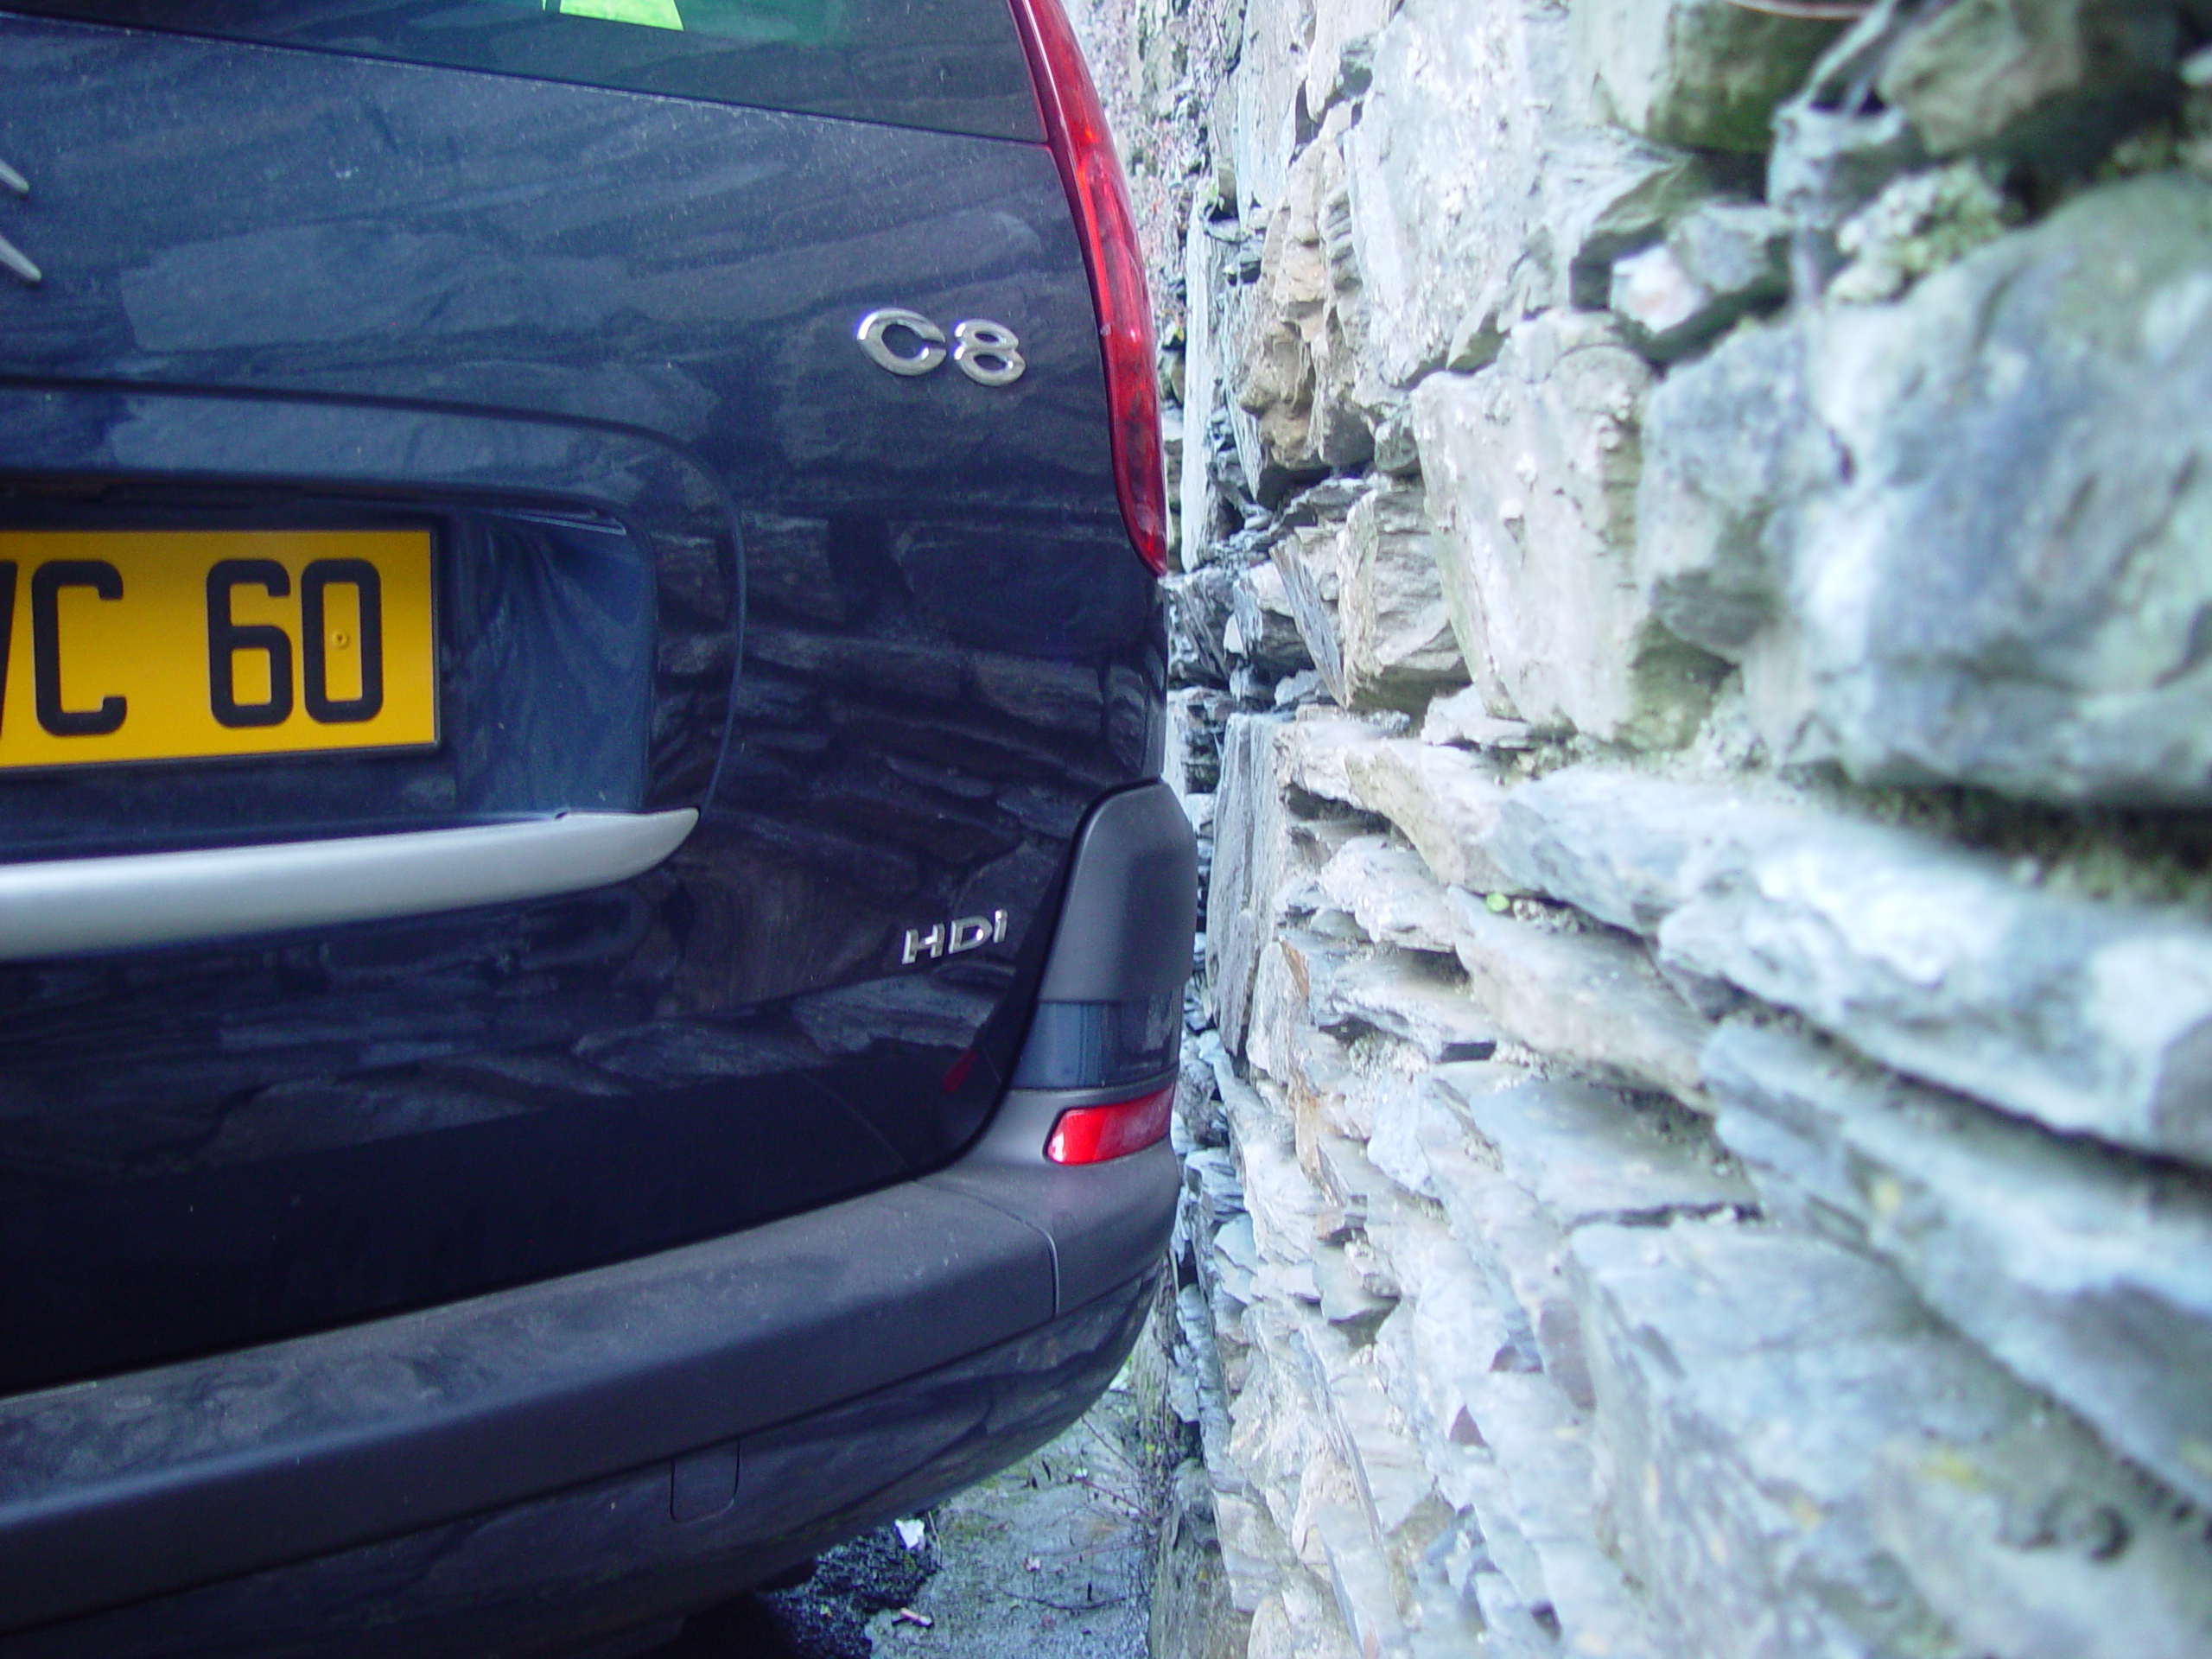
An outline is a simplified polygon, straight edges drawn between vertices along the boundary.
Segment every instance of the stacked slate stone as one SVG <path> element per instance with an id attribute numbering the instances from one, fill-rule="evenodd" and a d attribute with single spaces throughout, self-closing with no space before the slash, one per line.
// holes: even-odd
<path id="1" fill-rule="evenodd" d="M 1178 295 L 1181 516 L 1171 767 L 1204 838 L 1211 890 L 1175 1135 L 1186 1163 L 1174 1341 L 1234 1617 L 1207 1653 L 2083 1659 L 2212 1654 L 2212 7 L 2199 0 L 1891 0 L 1832 22 L 1707 0 L 1141 0 L 1134 97 L 1185 118 L 1188 178 L 1191 206 Z"/>

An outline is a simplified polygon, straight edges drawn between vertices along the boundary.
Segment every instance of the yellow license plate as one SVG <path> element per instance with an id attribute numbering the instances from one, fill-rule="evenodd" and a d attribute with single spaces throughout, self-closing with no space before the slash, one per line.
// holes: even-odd
<path id="1" fill-rule="evenodd" d="M 302 531 L 0 531 L 0 769 L 435 745 L 437 739 L 430 537 L 427 529 Z"/>

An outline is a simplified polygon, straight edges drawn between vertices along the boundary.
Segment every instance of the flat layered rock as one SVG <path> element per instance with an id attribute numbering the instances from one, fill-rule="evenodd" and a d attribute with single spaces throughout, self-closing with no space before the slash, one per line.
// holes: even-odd
<path id="1" fill-rule="evenodd" d="M 1633 581 L 1639 414 L 1655 378 L 1649 364 L 1621 341 L 1606 317 L 1550 311 L 1511 330 L 1496 365 L 1476 375 L 1433 374 L 1412 396 L 1446 601 L 1465 659 L 1485 666 L 1516 715 L 1536 726 L 1569 728 L 1603 741 L 1662 749 L 1684 742 L 1708 707 L 1720 664 L 1664 627 Z"/>
<path id="2" fill-rule="evenodd" d="M 2005 236 L 1923 283 L 1897 306 L 1843 306 L 1828 312 L 1807 365 L 1809 391 L 1821 422 L 1853 462 L 1850 483 L 1808 515 L 1795 555 L 1792 603 L 1819 717 L 1851 773 L 1864 781 L 1961 781 L 2029 798 L 2200 805 L 2212 799 L 2212 667 L 2200 646 L 2212 594 L 2200 526 L 2212 510 L 2212 410 L 2196 391 L 2212 374 L 2212 315 L 2203 276 L 2212 256 L 2212 183 L 2177 168 L 2088 191 L 2031 228 Z"/>
<path id="3" fill-rule="evenodd" d="M 1835 25 L 1750 11 L 1726 0 L 1577 0 L 1571 10 L 1576 68 L 1595 87 L 1609 111 L 1626 127 L 1652 139 L 1681 145 L 1764 153 L 1771 141 L 1771 119 L 1776 105 L 1796 91 L 1837 30 Z"/>
<path id="4" fill-rule="evenodd" d="M 1417 853 L 1382 836 L 1365 836 L 1346 842 L 1319 874 L 1319 887 L 1331 903 L 1355 918 L 1362 930 L 1375 942 L 1433 953 L 1449 954 L 1452 949 L 1451 913 L 1444 890 Z"/>
<path id="5" fill-rule="evenodd" d="M 1344 747 L 1339 762 L 1351 795 L 1362 808 L 1389 820 L 1405 835 L 1440 882 L 1480 891 L 1518 891 L 1481 846 L 1506 798 L 1509 791 L 1494 767 L 1466 752 L 1405 739 L 1381 739 Z"/>
<path id="6" fill-rule="evenodd" d="M 1662 1090 L 1691 1105 L 1704 1105 L 1696 1057 L 1708 1030 L 1706 1021 L 1662 978 L 1641 944 L 1611 931 L 1551 931 L 1490 912 L 1462 891 L 1450 894 L 1455 949 L 1474 1003 L 1500 1033 L 1592 1077 L 1627 1086 Z"/>
<path id="7" fill-rule="evenodd" d="M 1850 1219 L 1937 1311 L 2024 1377 L 2072 1406 L 2114 1446 L 2199 1503 L 2212 1506 L 2212 1180 L 2045 1133 L 1954 1097 L 1936 1094 L 1783 1030 L 1729 1025 L 1707 1049 L 1707 1077 L 1724 1105 L 1719 1132 L 1780 1203 L 1803 1214 L 1808 1204 Z"/>
<path id="8" fill-rule="evenodd" d="M 1681 1652 L 1710 1659 L 1748 1659 L 1780 1653 L 1965 1655 L 1965 1651 L 1874 1535 L 1869 1474 L 1885 1445 L 1932 1435 L 1974 1444 L 2029 1421 L 2034 1401 L 1963 1341 L 1942 1330 L 1886 1267 L 1821 1241 L 1728 1224 L 1687 1222 L 1661 1230 L 1592 1226 L 1578 1230 L 1569 1246 L 1600 1405 L 1595 1424 L 1611 1478 L 1604 1512 L 1622 1560 L 1650 1597 Z"/>
<path id="9" fill-rule="evenodd" d="M 1751 801 L 1729 791 L 1578 767 L 1511 791 L 1484 848 L 1520 880 L 1617 925 L 1657 936 L 1662 962 L 1686 982 L 1719 982 L 1796 1011 L 1887 1064 L 2053 1127 L 2180 1158 L 2212 1159 L 2212 931 L 2187 912 L 2088 901 L 2022 886 L 1993 861 L 1904 831 Z"/>

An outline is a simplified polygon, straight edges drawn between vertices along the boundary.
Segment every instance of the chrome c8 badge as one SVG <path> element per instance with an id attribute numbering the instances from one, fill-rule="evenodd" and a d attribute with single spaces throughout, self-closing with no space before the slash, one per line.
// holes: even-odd
<path id="1" fill-rule="evenodd" d="M 928 374 L 948 359 L 973 382 L 986 386 L 1004 386 L 1020 378 L 1026 367 L 1018 335 L 1002 324 L 980 318 L 957 322 L 950 336 L 928 317 L 903 308 L 883 308 L 865 315 L 855 327 L 855 338 L 865 355 L 887 372 L 907 378 Z"/>

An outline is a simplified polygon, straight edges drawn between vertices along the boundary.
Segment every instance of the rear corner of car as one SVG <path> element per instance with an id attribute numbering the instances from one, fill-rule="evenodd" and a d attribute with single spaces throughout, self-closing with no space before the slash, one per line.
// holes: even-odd
<path id="1" fill-rule="evenodd" d="M 468 27 L 421 32 L 409 7 L 228 8 L 33 0 L 0 19 L 20 93 L 0 148 L 30 193 L 0 200 L 0 233 L 38 275 L 1 274 L 0 766 L 0 1652 L 279 1650 L 463 1652 L 575 1639 L 709 1601 L 1020 1454 L 1103 1389 L 1142 1321 L 1177 1186 L 1166 1144 L 1195 899 L 1192 835 L 1158 772 L 1164 710 L 1163 519 L 1147 321 L 1127 208 L 1071 36 L 1050 0 L 849 8 L 766 30 L 730 5 L 480 7 Z"/>

